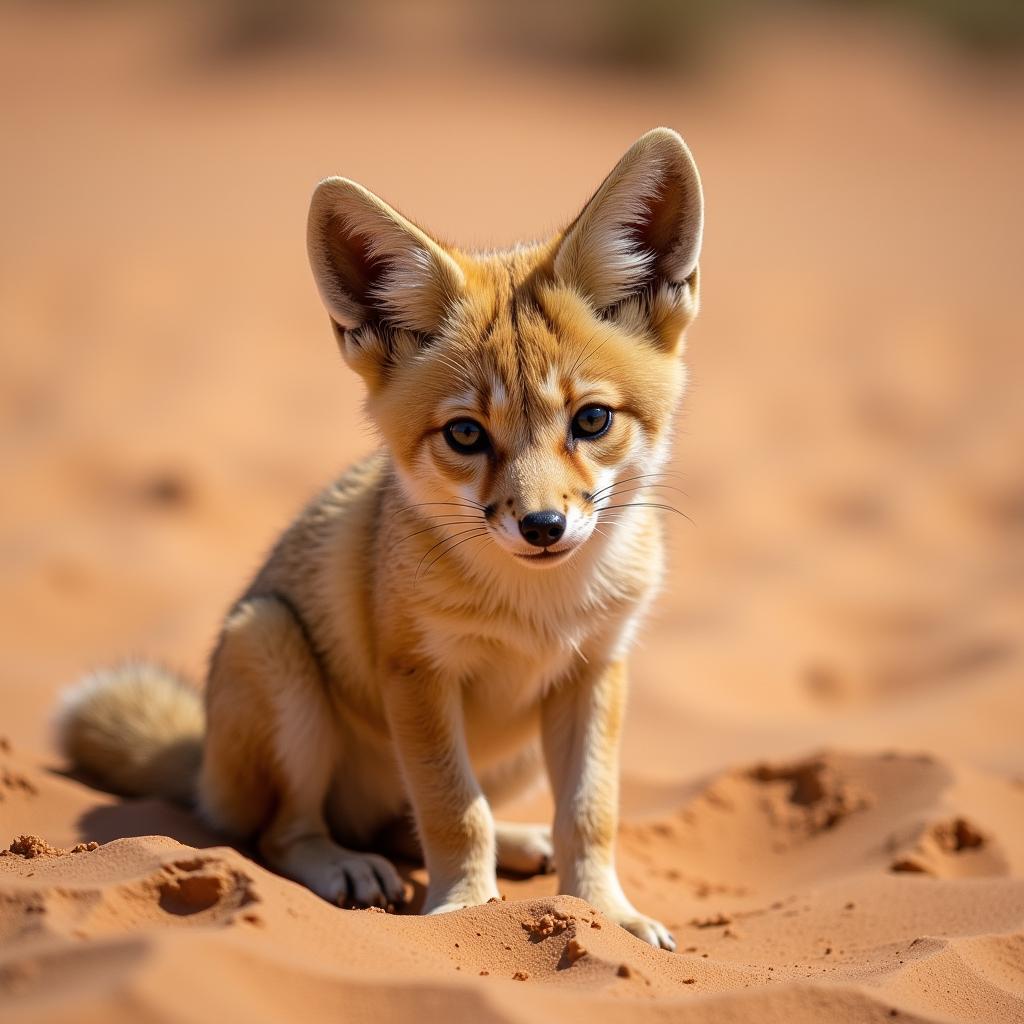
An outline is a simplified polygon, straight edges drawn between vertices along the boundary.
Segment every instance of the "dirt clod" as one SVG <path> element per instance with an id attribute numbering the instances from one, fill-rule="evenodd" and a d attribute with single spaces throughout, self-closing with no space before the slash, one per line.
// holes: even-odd
<path id="1" fill-rule="evenodd" d="M 565 956 L 569 963 L 575 963 L 587 955 L 588 951 L 577 939 L 573 938 L 569 942 L 566 947 Z"/>
<path id="2" fill-rule="evenodd" d="M 521 922 L 521 927 L 530 934 L 532 940 L 539 941 L 548 937 L 559 934 L 566 930 L 570 925 L 575 923 L 575 917 L 556 911 L 542 915 L 539 919 L 527 918 Z"/>
<path id="3" fill-rule="evenodd" d="M 766 786 L 784 787 L 785 791 L 781 800 L 769 800 L 765 805 L 773 819 L 792 833 L 812 836 L 832 828 L 845 818 L 870 806 L 872 802 L 870 797 L 853 784 L 841 778 L 833 767 L 817 757 L 801 761 L 782 764 L 761 763 L 748 771 L 748 778 Z"/>
<path id="4" fill-rule="evenodd" d="M 702 929 L 726 926 L 732 923 L 732 918 L 722 913 L 716 914 L 701 918 L 694 918 L 689 921 L 690 926 Z"/>
<path id="5" fill-rule="evenodd" d="M 29 834 L 24 834 L 16 837 L 9 847 L 9 853 L 20 856 L 26 859 L 31 859 L 42 856 L 49 857 L 61 856 L 65 851 L 53 846 L 40 837 Z"/>
<path id="6" fill-rule="evenodd" d="M 34 783 L 25 775 L 5 767 L 0 769 L 0 802 L 4 799 L 4 792 L 19 793 L 26 796 L 34 796 L 38 794 L 38 790 Z"/>

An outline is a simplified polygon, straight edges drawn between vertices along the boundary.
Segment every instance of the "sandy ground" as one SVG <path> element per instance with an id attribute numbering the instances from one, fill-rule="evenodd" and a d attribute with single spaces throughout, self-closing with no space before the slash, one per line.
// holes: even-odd
<path id="1" fill-rule="evenodd" d="M 699 78 L 620 79 L 491 60 L 432 59 L 429 48 L 351 49 L 343 60 L 183 70 L 174 34 L 145 20 L 88 20 L 66 5 L 51 19 L 6 7 L 0 70 L 8 126 L 0 136 L 0 466 L 0 736 L 0 883 L 0 999 L 5 1021 L 545 1020 L 730 1022 L 1024 1020 L 1024 359 L 1020 289 L 1024 227 L 1020 74 L 968 64 L 921 42 L 851 23 L 753 28 Z M 709 210 L 703 315 L 690 340 L 694 380 L 675 451 L 693 524 L 670 522 L 671 580 L 636 653 L 624 762 L 621 873 L 636 902 L 675 930 L 680 953 L 652 951 L 543 879 L 501 881 L 508 901 L 434 919 L 339 910 L 264 869 L 180 810 L 155 801 L 120 801 L 63 775 L 48 727 L 57 693 L 85 670 L 131 652 L 165 659 L 198 679 L 221 614 L 291 513 L 336 470 L 372 447 L 355 378 L 340 365 L 305 266 L 303 228 L 310 186 L 327 172 L 353 175 L 460 244 L 492 245 L 541 234 L 570 215 L 635 136 L 661 122 L 683 131 L 705 173 Z M 411 891 L 422 891 L 422 871 L 408 868 Z M 542 793 L 520 815 L 546 810 Z"/>

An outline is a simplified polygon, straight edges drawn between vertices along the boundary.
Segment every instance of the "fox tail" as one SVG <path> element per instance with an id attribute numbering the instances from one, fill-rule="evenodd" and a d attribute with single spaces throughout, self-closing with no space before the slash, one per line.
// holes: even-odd
<path id="1" fill-rule="evenodd" d="M 185 804 L 193 804 L 201 759 L 205 716 L 200 693 L 169 670 L 144 662 L 134 661 L 93 673 L 71 688 L 65 695 L 57 715 L 57 728 L 60 747 L 75 769 L 114 792 L 130 796 L 157 796 Z"/>

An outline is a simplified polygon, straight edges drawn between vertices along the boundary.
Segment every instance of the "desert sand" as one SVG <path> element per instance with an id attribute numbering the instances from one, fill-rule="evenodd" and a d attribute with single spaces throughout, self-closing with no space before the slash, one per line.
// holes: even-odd
<path id="1" fill-rule="evenodd" d="M 179 30 L 145 5 L 84 10 L 6 7 L 0 73 L 10 126 L 0 136 L 0 466 L 0 850 L 0 1008 L 5 1022 L 538 1021 L 1024 1021 L 1024 353 L 1021 306 L 1024 75 L 1008 65 L 981 65 L 915 34 L 860 21 L 753 22 L 696 75 L 629 76 L 433 49 L 434 37 L 353 45 L 340 60 L 289 57 L 212 67 L 194 60 Z M 336 909 L 227 844 L 181 807 L 108 795 L 64 773 L 49 724 L 61 690 L 90 668 L 133 654 L 161 659 L 199 680 L 221 616 L 289 516 L 335 471 L 372 448 L 356 378 L 340 364 L 304 262 L 304 217 L 311 186 L 328 172 L 354 176 L 458 244 L 492 246 L 542 234 L 570 216 L 635 136 L 661 122 L 684 133 L 704 172 L 709 211 L 702 314 L 688 348 L 693 379 L 674 454 L 689 521 L 670 517 L 670 579 L 635 654 L 623 770 L 620 872 L 633 901 L 674 930 L 680 952 L 654 951 L 557 889 L 553 877 L 500 880 L 505 901 L 435 918 Z M 550 813 L 542 791 L 509 812 L 523 819 Z M 404 866 L 414 904 L 424 890 L 422 868 Z"/>

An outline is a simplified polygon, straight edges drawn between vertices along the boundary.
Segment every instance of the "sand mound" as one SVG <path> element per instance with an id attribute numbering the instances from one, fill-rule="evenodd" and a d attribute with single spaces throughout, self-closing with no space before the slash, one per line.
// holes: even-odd
<path id="1" fill-rule="evenodd" d="M 996 842 L 965 818 L 957 817 L 947 821 L 941 821 L 929 827 L 912 850 L 892 862 L 891 870 L 895 872 L 916 872 L 941 877 L 974 877 L 1007 874 L 1007 864 Z"/>
<path id="2" fill-rule="evenodd" d="M 515 897 L 552 879 L 504 880 L 507 899 L 435 919 L 339 910 L 227 847 L 192 848 L 165 837 L 132 838 L 62 850 L 41 837 L 19 836 L 0 860 L 0 984 L 13 1020 L 129 1020 L 166 1020 L 167 1004 L 151 994 L 188 981 L 188 991 L 205 993 L 202 1007 L 181 1008 L 179 1020 L 215 1020 L 211 991 L 236 994 L 232 1019 L 272 1020 L 276 1011 L 329 1019 L 331 1005 L 440 1021 L 471 1014 L 505 1022 L 581 1013 L 596 1021 L 627 1021 L 654 1001 L 671 1020 L 690 1021 L 846 1019 L 940 1019 L 966 1005 L 983 1006 L 990 1019 L 1010 1020 L 1024 1008 L 1024 880 L 1012 869 L 1022 838 L 1015 832 L 1024 800 L 1020 787 L 974 774 L 963 784 L 955 767 L 922 756 L 821 753 L 795 761 L 759 764 L 723 773 L 680 807 L 653 820 L 626 825 L 621 846 L 621 872 L 642 908 L 661 914 L 674 930 L 681 949 L 674 955 L 645 946 L 579 900 L 561 896 Z M 990 815 L 977 826 L 955 810 L 963 788 L 986 795 Z M 996 860 L 995 844 L 1009 853 Z"/>
<path id="3" fill-rule="evenodd" d="M 3 216 L 0 240 L 0 449 L 5 479 L 0 524 L 0 834 L 0 1004 L 3 1024 L 196 1024 L 363 1021 L 670 1022 L 797 1024 L 1024 1019 L 1024 782 L 1024 642 L 1022 333 L 1019 270 L 1022 75 L 961 60 L 831 4 L 837 23 L 772 4 L 701 70 L 677 76 L 578 73 L 489 51 L 461 11 L 447 21 L 422 5 L 349 5 L 379 12 L 378 36 L 347 32 L 343 54 L 206 64 L 188 47 L 174 4 L 6 4 L 0 40 L 0 75 L 16 102 L 11 130 L 0 133 Z M 629 896 L 675 931 L 680 953 L 651 951 L 578 901 L 555 897 L 553 877 L 501 879 L 507 900 L 436 919 L 339 910 L 267 871 L 182 809 L 154 799 L 119 800 L 60 773 L 51 728 L 61 689 L 83 674 L 135 653 L 200 677 L 222 616 L 259 557 L 310 494 L 377 443 L 359 415 L 364 389 L 340 364 L 302 252 L 305 203 L 314 181 L 330 172 L 355 176 L 458 244 L 489 247 L 544 234 L 567 218 L 634 137 L 657 122 L 681 128 L 700 161 L 710 205 L 702 309 L 687 349 L 693 382 L 676 444 L 674 501 L 693 521 L 668 517 L 668 584 L 631 658 L 618 863 Z M 523 821 L 551 814 L 544 796 L 509 813 Z M 423 869 L 401 868 L 422 900 Z"/>
<path id="4" fill-rule="evenodd" d="M 722 773 L 675 812 L 625 829 L 622 844 L 639 863 L 646 863 L 666 880 L 688 888 L 695 898 L 736 897 L 875 871 L 916 871 L 942 877 L 1005 875 L 1009 869 L 1005 846 L 1021 853 L 1021 839 L 1012 823 L 1024 800 L 1020 788 L 1005 779 L 985 778 L 924 755 L 882 754 L 869 756 L 826 752 L 793 762 L 763 764 Z M 971 816 L 956 814 L 964 803 L 972 807 Z M 981 818 L 972 810 L 984 799 Z"/>

